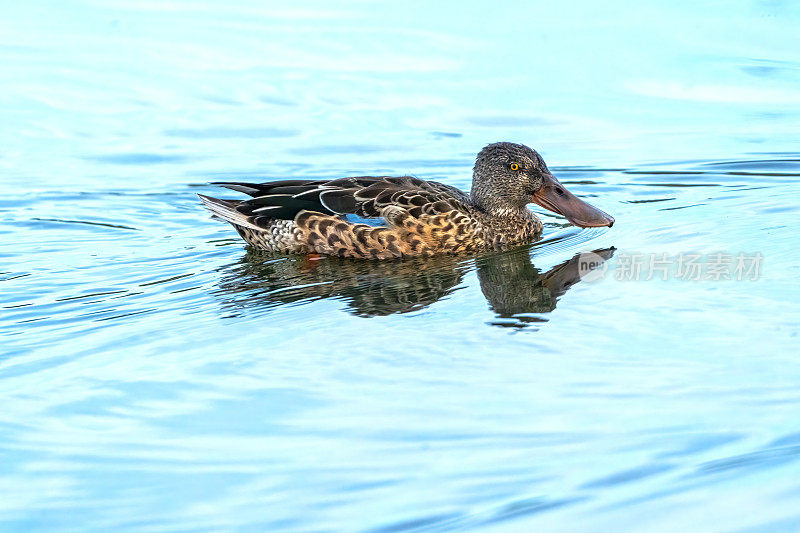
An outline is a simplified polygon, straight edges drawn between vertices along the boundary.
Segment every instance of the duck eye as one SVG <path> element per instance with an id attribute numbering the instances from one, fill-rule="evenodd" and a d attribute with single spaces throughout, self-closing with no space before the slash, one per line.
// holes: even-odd
<path id="1" fill-rule="evenodd" d="M 510 165 L 510 169 L 513 171 L 517 171 L 520 169 L 520 165 L 517 163 L 511 163 Z"/>

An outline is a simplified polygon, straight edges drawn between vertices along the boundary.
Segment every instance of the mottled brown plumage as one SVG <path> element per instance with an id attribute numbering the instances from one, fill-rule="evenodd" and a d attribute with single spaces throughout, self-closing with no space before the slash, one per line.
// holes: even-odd
<path id="1" fill-rule="evenodd" d="M 355 177 L 332 180 L 285 180 L 258 184 L 226 182 L 219 185 L 250 195 L 251 199 L 242 201 L 218 199 L 199 195 L 208 209 L 232 224 L 247 242 L 261 250 L 284 253 L 314 253 L 343 257 L 382 259 L 457 253 L 498 248 L 532 241 L 541 235 L 543 223 L 525 206 L 533 200 L 570 218 L 567 206 L 581 216 L 575 222 L 582 225 L 611 225 L 613 219 L 564 191 L 537 153 L 526 146 L 509 143 L 496 143 L 486 147 L 479 153 L 474 170 L 472 192 L 468 195 L 451 186 L 410 177 Z M 373 226 L 347 221 L 346 215 L 384 219 L 385 226 Z"/>

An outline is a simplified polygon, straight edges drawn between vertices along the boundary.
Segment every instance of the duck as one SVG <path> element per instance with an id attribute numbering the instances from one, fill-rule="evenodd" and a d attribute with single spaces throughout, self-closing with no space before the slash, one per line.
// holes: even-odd
<path id="1" fill-rule="evenodd" d="M 526 206 L 533 202 L 564 217 L 578 227 L 611 227 L 615 221 L 613 217 L 570 193 L 549 170 L 543 158 L 527 145 L 508 142 L 488 144 L 478 153 L 473 170 L 471 191 L 466 193 L 450 185 L 409 176 L 362 176 L 333 179 L 281 180 L 261 183 L 217 182 L 213 184 L 248 195 L 247 200 L 225 199 L 198 195 L 206 208 L 214 215 L 230 223 L 247 243 L 261 251 L 284 254 L 300 254 L 365 259 L 383 259 L 465 253 L 501 249 L 538 240 L 543 232 L 543 222 Z M 382 225 L 353 222 L 353 216 L 365 219 L 382 219 Z"/>

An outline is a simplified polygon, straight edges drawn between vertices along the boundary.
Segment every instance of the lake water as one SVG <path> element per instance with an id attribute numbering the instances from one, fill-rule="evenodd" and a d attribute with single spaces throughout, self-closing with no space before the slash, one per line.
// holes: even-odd
<path id="1" fill-rule="evenodd" d="M 301 531 L 510 530 L 792 531 L 800 529 L 800 316 L 797 260 L 800 160 L 800 10 L 796 3 L 768 0 L 683 7 L 654 2 L 504 3 L 317 3 L 90 1 L 0 4 L 0 285 L 0 528 L 7 530 L 274 530 Z M 208 181 L 411 174 L 468 189 L 474 155 L 484 145 L 502 139 L 536 147 L 566 187 L 616 217 L 614 228 L 578 229 L 545 212 L 545 240 L 501 253 L 388 263 L 264 256 L 248 251 L 231 227 L 208 216 L 195 195 L 220 193 Z M 601 256 L 590 277 L 579 254 L 594 250 Z"/>

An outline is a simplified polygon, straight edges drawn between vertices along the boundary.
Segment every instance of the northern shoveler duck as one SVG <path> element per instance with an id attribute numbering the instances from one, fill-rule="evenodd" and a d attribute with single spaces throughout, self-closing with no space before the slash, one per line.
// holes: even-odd
<path id="1" fill-rule="evenodd" d="M 582 227 L 612 226 L 615 221 L 611 216 L 581 200 L 566 190 L 549 170 L 541 156 L 529 147 L 519 144 L 501 142 L 488 145 L 478 153 L 473 172 L 472 190 L 468 194 L 446 184 L 409 177 L 351 177 L 332 180 L 287 180 L 262 183 L 222 182 L 217 184 L 252 196 L 247 200 L 220 199 L 199 195 L 206 207 L 214 214 L 231 223 L 245 240 L 256 248 L 270 252 L 317 254 L 345 257 L 384 259 L 411 256 L 457 253 L 499 248 L 530 242 L 539 238 L 543 229 L 542 222 L 525 206 L 532 202 L 566 217 L 569 222 Z M 367 218 L 383 218 L 386 226 L 375 226 L 349 222 L 344 217 L 349 214 Z"/>

